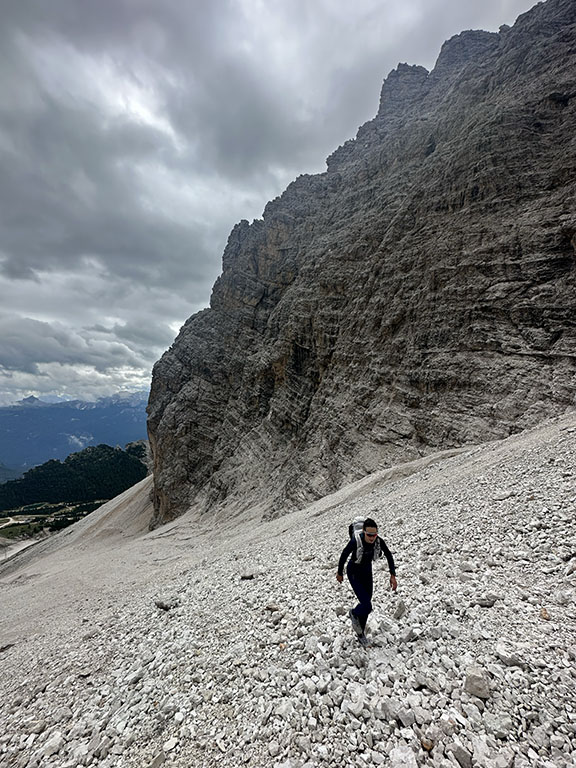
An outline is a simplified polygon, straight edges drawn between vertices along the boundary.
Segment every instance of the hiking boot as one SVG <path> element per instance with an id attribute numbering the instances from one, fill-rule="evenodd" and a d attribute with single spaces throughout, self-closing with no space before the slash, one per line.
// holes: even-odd
<path id="1" fill-rule="evenodd" d="M 353 629 L 358 636 L 360 636 L 364 634 L 359 620 L 353 612 L 351 608 L 348 614 L 351 620 Z"/>
<path id="2" fill-rule="evenodd" d="M 358 640 L 361 646 L 365 647 L 369 647 L 370 643 L 368 639 L 364 633 L 363 632 L 360 636 L 359 634 Z"/>

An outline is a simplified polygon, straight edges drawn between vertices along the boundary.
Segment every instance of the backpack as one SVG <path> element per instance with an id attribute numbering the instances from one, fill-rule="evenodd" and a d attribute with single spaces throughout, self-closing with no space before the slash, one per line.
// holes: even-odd
<path id="1" fill-rule="evenodd" d="M 356 517 L 349 526 L 348 530 L 349 534 L 349 538 L 354 538 L 355 534 L 359 533 L 363 530 L 364 518 L 362 517 Z"/>
<path id="2" fill-rule="evenodd" d="M 363 529 L 364 521 L 364 517 L 356 517 L 349 526 L 348 530 L 350 539 L 355 539 L 356 545 L 356 555 L 355 564 L 361 564 L 364 550 L 362 539 L 360 535 Z M 373 559 L 375 561 L 379 559 L 382 555 L 380 540 L 378 536 L 375 541 Z"/>

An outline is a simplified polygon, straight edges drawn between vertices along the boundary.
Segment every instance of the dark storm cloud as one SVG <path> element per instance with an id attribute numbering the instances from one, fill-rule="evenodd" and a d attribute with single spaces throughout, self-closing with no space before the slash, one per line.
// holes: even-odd
<path id="1" fill-rule="evenodd" d="M 359 0 L 353 4 L 340 0 L 194 0 L 52 0 L 48 2 L 24 1 L 3 4 L 0 32 L 0 290 L 4 315 L 0 320 L 0 398 L 53 389 L 70 393 L 73 386 L 93 393 L 143 384 L 153 364 L 189 314 L 206 305 L 228 234 L 236 220 L 260 216 L 265 204 L 299 173 L 322 170 L 325 157 L 376 113 L 382 79 L 400 60 L 431 67 L 444 39 L 466 28 L 497 28 L 531 5 L 525 0 Z"/>
<path id="2" fill-rule="evenodd" d="M 162 350 L 168 347 L 174 339 L 174 333 L 168 326 L 151 324 L 148 316 L 141 318 L 140 323 L 136 320 L 122 324 L 116 324 L 109 328 L 98 324 L 85 330 L 89 332 L 93 331 L 96 335 L 110 336 L 141 349 L 143 354 L 152 349 Z M 156 358 L 152 357 L 152 361 Z"/>
<path id="3" fill-rule="evenodd" d="M 0 157 L 0 194 L 3 204 L 0 210 L 0 247 L 5 256 L 0 268 L 8 276 L 29 277 L 34 269 L 71 268 L 84 256 L 97 256 L 117 275 L 135 275 L 137 279 L 152 279 L 166 285 L 184 278 L 189 254 L 207 255 L 200 226 L 173 221 L 142 203 L 138 161 L 153 165 L 164 147 L 157 130 L 121 119 L 108 126 L 94 107 L 59 104 L 45 95 L 31 114 L 11 114 L 4 110 L 0 111 L 1 132 L 7 149 Z"/>
<path id="4" fill-rule="evenodd" d="M 149 361 L 133 353 L 126 345 L 118 343 L 115 339 L 105 340 L 90 337 L 86 338 L 57 323 L 50 323 L 27 319 L 19 320 L 9 316 L 0 316 L 0 363 L 4 369 L 29 373 L 37 373 L 42 363 L 58 363 L 72 365 L 89 365 L 101 372 L 123 366 L 141 366 Z"/>

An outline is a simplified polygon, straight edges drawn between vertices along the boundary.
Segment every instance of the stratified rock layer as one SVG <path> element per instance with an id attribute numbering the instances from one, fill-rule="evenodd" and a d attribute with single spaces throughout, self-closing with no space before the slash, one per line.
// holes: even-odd
<path id="1" fill-rule="evenodd" d="M 156 523 L 165 522 L 192 508 L 199 513 L 225 505 L 229 514 L 251 508 L 273 516 L 386 465 L 447 447 L 499 437 L 529 426 L 573 404 L 576 345 L 575 311 L 576 187 L 576 4 L 571 0 L 547 0 L 500 33 L 464 32 L 444 44 L 434 71 L 402 64 L 385 79 L 378 115 L 327 159 L 327 173 L 299 177 L 281 196 L 267 205 L 262 220 L 236 225 L 223 255 L 223 273 L 214 286 L 210 308 L 189 319 L 172 347 L 155 366 L 149 409 L 149 434 L 154 457 Z"/>

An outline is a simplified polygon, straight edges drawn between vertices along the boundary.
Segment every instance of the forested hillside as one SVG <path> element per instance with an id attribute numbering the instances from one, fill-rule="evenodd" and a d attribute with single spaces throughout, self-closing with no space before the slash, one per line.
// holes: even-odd
<path id="1" fill-rule="evenodd" d="M 126 445 L 126 450 L 111 447 L 103 444 L 87 448 L 77 453 L 72 454 L 63 461 L 51 460 L 26 472 L 23 477 L 0 485 L 0 510 L 9 510 L 40 502 L 52 503 L 57 502 L 79 502 L 113 498 L 144 478 L 148 472 L 145 463 L 145 447 L 141 442 Z"/>

